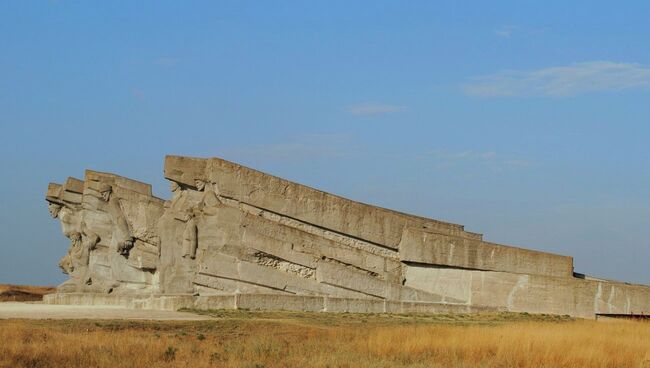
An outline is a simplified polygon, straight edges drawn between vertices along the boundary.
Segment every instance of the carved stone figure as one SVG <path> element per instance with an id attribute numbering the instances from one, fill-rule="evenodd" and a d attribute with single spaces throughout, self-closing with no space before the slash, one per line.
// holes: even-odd
<path id="1" fill-rule="evenodd" d="M 54 203 L 48 203 L 48 209 L 50 214 L 52 218 L 57 218 L 60 210 L 61 210 L 62 206 L 58 204 Z"/>
<path id="2" fill-rule="evenodd" d="M 50 215 L 60 221 L 63 234 L 70 239 L 70 246 L 59 265 L 71 278 L 60 286 L 55 300 L 108 300 L 97 297 L 74 299 L 78 293 L 100 294 L 114 301 L 132 300 L 139 305 L 167 308 L 174 297 L 192 301 L 190 306 L 225 307 L 244 303 L 251 308 L 302 308 L 311 310 L 405 312 L 460 310 L 500 310 L 563 314 L 592 318 L 597 313 L 628 313 L 632 310 L 650 313 L 650 287 L 575 277 L 571 257 L 506 246 L 484 241 L 482 235 L 466 231 L 463 226 L 393 211 L 353 201 L 250 169 L 218 158 L 204 159 L 169 155 L 165 160 L 165 178 L 170 180 L 171 199 L 165 200 L 153 196 L 150 185 L 116 175 L 87 170 L 83 180 L 68 178 L 63 185 L 50 183 L 46 196 Z"/>
<path id="3" fill-rule="evenodd" d="M 119 199 L 112 195 L 112 187 L 109 185 L 103 185 L 100 191 L 103 200 L 109 204 L 106 208 L 108 212 L 112 217 L 115 226 L 113 235 L 117 240 L 117 252 L 122 255 L 128 257 L 130 251 L 134 245 L 134 238 L 131 234 L 128 224 L 120 206 L 120 202 Z"/>
<path id="4" fill-rule="evenodd" d="M 195 184 L 196 190 L 200 192 L 204 191 L 206 183 L 204 179 L 200 178 L 196 178 L 194 182 Z"/>
<path id="5" fill-rule="evenodd" d="M 72 266 L 71 272 L 75 272 L 75 269 L 86 268 L 88 264 L 89 257 L 88 248 L 83 245 L 81 233 L 75 233 L 70 234 L 71 245 L 70 250 L 70 254 Z"/>
<path id="6" fill-rule="evenodd" d="M 181 192 L 181 188 L 179 184 L 177 182 L 171 181 L 170 184 L 170 190 L 172 193 L 172 200 L 176 199 L 180 194 Z"/>
<path id="7" fill-rule="evenodd" d="M 105 202 L 109 202 L 111 193 L 112 191 L 112 187 L 109 185 L 103 185 L 100 190 L 100 195 L 101 193 L 102 198 Z"/>
<path id="8" fill-rule="evenodd" d="M 183 232 L 183 257 L 188 257 L 192 259 L 195 259 L 198 246 L 198 229 L 194 213 L 191 213 L 188 218 L 185 228 Z"/>
<path id="9" fill-rule="evenodd" d="M 72 240 L 69 250 L 60 262 L 60 268 L 71 277 L 58 290 L 62 292 L 112 292 L 131 293 L 152 292 L 158 289 L 155 278 L 151 270 L 155 270 L 159 262 L 160 244 L 156 229 L 156 223 L 164 210 L 163 201 L 151 195 L 150 186 L 111 174 L 87 171 L 85 181 L 71 178 L 63 185 L 51 184 L 48 190 L 47 200 L 50 213 L 61 221 L 62 232 Z"/>

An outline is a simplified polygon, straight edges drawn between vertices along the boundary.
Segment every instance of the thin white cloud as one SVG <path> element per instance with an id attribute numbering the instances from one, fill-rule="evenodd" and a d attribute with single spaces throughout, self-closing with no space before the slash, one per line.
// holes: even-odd
<path id="1" fill-rule="evenodd" d="M 162 57 L 155 59 L 153 62 L 154 64 L 163 67 L 172 67 L 177 65 L 179 61 L 175 58 L 169 57 Z"/>
<path id="2" fill-rule="evenodd" d="M 607 61 L 593 61 L 589 62 L 576 63 L 566 66 L 552 67 L 529 71 L 504 71 L 489 75 L 474 78 L 468 83 L 461 87 L 466 95 L 485 97 L 527 96 L 542 96 L 563 97 L 592 92 L 612 92 L 628 90 L 650 89 L 650 67 L 634 63 L 622 63 Z"/>
<path id="3" fill-rule="evenodd" d="M 377 103 L 363 103 L 361 104 L 353 105 L 348 107 L 347 110 L 350 113 L 354 115 L 381 115 L 391 113 L 401 112 L 406 110 L 405 106 L 394 105 Z"/>
<path id="4" fill-rule="evenodd" d="M 518 28 L 514 26 L 512 26 L 506 25 L 499 28 L 494 31 L 495 35 L 502 38 L 510 38 L 515 30 Z"/>
<path id="5" fill-rule="evenodd" d="M 131 93 L 134 99 L 139 100 L 144 100 L 145 98 L 145 94 L 142 89 L 135 87 L 137 88 L 132 88 Z"/>
<path id="6" fill-rule="evenodd" d="M 476 151 L 472 150 L 460 151 L 450 151 L 442 149 L 436 149 L 417 156 L 419 160 L 431 161 L 437 169 L 462 168 L 477 168 L 479 167 L 488 168 L 494 171 L 502 171 L 508 169 L 522 168 L 531 165 L 530 161 L 522 158 L 499 154 L 493 151 Z"/>
<path id="7" fill-rule="evenodd" d="M 230 155 L 237 158 L 257 160 L 286 161 L 292 162 L 319 159 L 337 159 L 345 157 L 350 154 L 349 149 L 351 136 L 343 134 L 314 134 L 294 137 L 286 141 L 259 145 L 254 145 L 224 150 Z"/>

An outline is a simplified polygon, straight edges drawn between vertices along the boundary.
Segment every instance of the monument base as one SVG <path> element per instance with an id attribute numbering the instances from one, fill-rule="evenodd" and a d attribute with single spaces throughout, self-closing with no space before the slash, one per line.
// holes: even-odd
<path id="1" fill-rule="evenodd" d="M 469 313 L 502 311 L 498 308 L 480 307 L 461 304 L 375 300 L 331 297 L 327 296 L 310 296 L 266 294 L 235 294 L 196 296 L 187 294 L 175 295 L 153 295 L 149 296 L 115 295 L 83 293 L 56 293 L 45 295 L 43 301 L 48 304 L 88 305 L 117 306 L 134 309 L 167 310 L 193 309 L 206 310 L 217 309 L 272 310 L 347 313 L 392 313 L 396 314 L 419 313 L 441 314 L 454 313 Z"/>

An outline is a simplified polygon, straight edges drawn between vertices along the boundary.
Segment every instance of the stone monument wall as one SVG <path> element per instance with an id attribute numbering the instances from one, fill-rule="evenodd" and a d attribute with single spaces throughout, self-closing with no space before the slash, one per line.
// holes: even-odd
<path id="1" fill-rule="evenodd" d="M 500 310 L 537 313 L 563 314 L 591 318 L 600 313 L 650 313 L 650 288 L 609 281 L 574 277 L 573 258 L 486 242 L 481 235 L 465 231 L 463 226 L 406 214 L 353 201 L 216 158 L 207 159 L 167 156 L 163 175 L 170 181 L 171 199 L 166 201 L 153 196 L 149 185 L 111 174 L 87 171 L 83 181 L 69 177 L 63 185 L 49 184 L 46 196 L 52 216 L 60 220 L 64 234 L 72 243 L 59 265 L 70 277 L 47 301 L 54 303 L 120 304 L 135 307 L 172 309 L 182 307 L 213 308 L 249 308 L 373 312 L 420 312 Z"/>

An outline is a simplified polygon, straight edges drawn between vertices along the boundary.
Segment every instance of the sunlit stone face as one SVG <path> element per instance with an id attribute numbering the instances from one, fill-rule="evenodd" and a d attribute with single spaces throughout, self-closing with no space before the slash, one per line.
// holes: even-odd
<path id="1" fill-rule="evenodd" d="M 173 181 L 170 184 L 170 189 L 172 193 L 176 192 L 176 191 L 180 190 L 180 187 L 178 183 Z"/>
<path id="2" fill-rule="evenodd" d="M 61 209 L 61 206 L 57 204 L 53 203 L 49 203 L 48 205 L 48 209 L 50 214 L 52 218 L 57 218 Z"/>
<path id="3" fill-rule="evenodd" d="M 195 179 L 195 187 L 196 187 L 198 191 L 203 191 L 205 189 L 205 185 L 206 185 L 205 181 L 204 181 L 200 179 Z"/>

